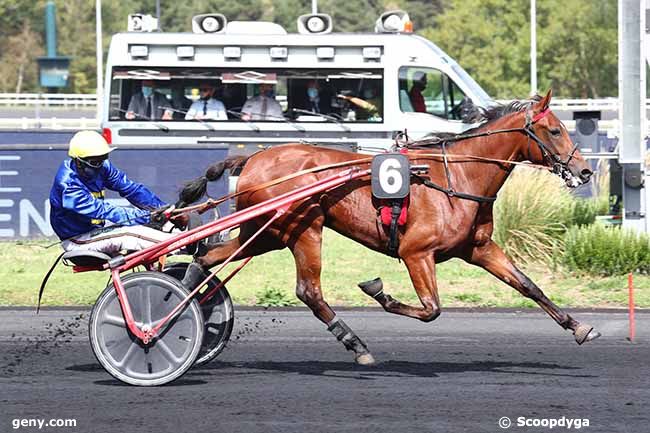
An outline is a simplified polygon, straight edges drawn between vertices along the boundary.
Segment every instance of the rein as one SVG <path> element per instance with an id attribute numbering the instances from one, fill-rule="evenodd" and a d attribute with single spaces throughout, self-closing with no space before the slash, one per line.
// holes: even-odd
<path id="1" fill-rule="evenodd" d="M 445 139 L 436 138 L 408 141 L 401 146 L 409 149 L 429 146 L 433 144 L 441 144 L 442 149 L 441 153 L 409 155 L 409 159 L 438 159 L 442 158 L 447 182 L 447 188 L 437 184 L 417 174 L 411 175 L 428 187 L 443 192 L 449 196 L 481 203 L 493 203 L 497 197 L 480 196 L 454 191 L 449 170 L 449 158 L 467 158 L 483 162 L 493 162 L 505 164 L 520 165 L 547 170 L 549 168 L 542 165 L 461 154 L 446 154 L 446 143 L 512 132 L 524 132 L 531 139 L 537 143 L 545 159 L 549 159 L 553 165 L 553 172 L 560 175 L 566 168 L 577 149 L 576 145 L 565 162 L 548 148 L 543 142 L 532 130 L 532 125 L 543 118 L 551 111 L 547 108 L 531 118 L 531 111 L 526 111 L 526 123 L 524 127 L 493 130 L 450 137 Z M 230 199 L 249 193 L 253 193 L 301 176 L 324 171 L 336 168 L 347 167 L 359 164 L 368 164 L 372 162 L 372 157 L 344 161 L 305 169 L 243 190 L 228 194 L 216 199 L 209 199 L 200 204 L 174 209 L 171 213 L 175 215 L 195 211 L 202 213 Z"/>
<path id="2" fill-rule="evenodd" d="M 441 186 L 428 181 L 424 182 L 427 186 L 446 193 L 450 196 L 454 196 L 479 202 L 494 202 L 496 197 L 475 196 L 468 194 L 456 192 L 451 183 L 451 178 L 448 165 L 448 157 L 446 153 L 446 144 L 449 142 L 455 142 L 475 138 L 513 132 L 520 132 L 525 134 L 528 138 L 529 160 L 531 155 L 530 146 L 530 139 L 536 142 L 544 159 L 550 161 L 553 173 L 560 175 L 564 178 L 571 175 L 568 166 L 579 146 L 576 142 L 566 161 L 563 161 L 556 153 L 552 152 L 546 144 L 536 135 L 532 128 L 535 123 L 542 119 L 552 111 L 547 107 L 539 113 L 533 116 L 531 110 L 527 110 L 525 114 L 526 117 L 524 126 L 520 128 L 510 128 L 494 130 L 490 130 L 469 134 L 455 136 L 447 138 L 437 138 L 425 139 L 405 143 L 405 148 L 423 147 L 437 144 L 441 145 L 443 163 L 447 180 L 447 189 Z M 469 156 L 471 158 L 496 162 L 500 162 L 517 165 L 522 163 L 510 161 L 501 161 L 491 158 L 485 158 Z M 547 170 L 547 167 L 530 164 L 524 164 L 533 167 L 542 167 Z M 462 155 L 454 155 L 457 157 Z M 418 176 L 414 176 L 424 180 Z"/>

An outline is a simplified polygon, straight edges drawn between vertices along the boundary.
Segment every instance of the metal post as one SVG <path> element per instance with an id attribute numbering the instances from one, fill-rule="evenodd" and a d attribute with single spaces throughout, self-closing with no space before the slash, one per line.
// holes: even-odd
<path id="1" fill-rule="evenodd" d="M 46 5 L 45 15 L 46 21 L 46 47 L 47 57 L 52 58 L 57 57 L 57 52 L 56 48 L 57 44 L 56 33 L 56 7 L 53 1 L 48 1 Z"/>
<path id="2" fill-rule="evenodd" d="M 536 32 L 536 0 L 531 0 L 530 23 L 531 28 L 530 57 L 530 74 L 531 96 L 537 94 L 538 89 L 537 80 L 537 61 L 536 57 L 537 55 Z"/>
<path id="3" fill-rule="evenodd" d="M 96 0 L 96 54 L 97 74 L 96 97 L 96 117 L 98 122 L 101 122 L 101 116 L 103 105 L 103 59 L 102 36 L 101 0 Z"/>
<path id="4" fill-rule="evenodd" d="M 312 14 L 317 14 L 318 12 L 317 0 L 312 0 Z"/>
<path id="5" fill-rule="evenodd" d="M 623 226 L 640 231 L 646 231 L 646 222 L 643 183 L 644 178 L 645 140 L 646 125 L 645 114 L 645 66 L 644 57 L 645 21 L 645 0 L 618 0 L 619 69 L 619 123 L 620 127 L 619 158 L 623 168 Z"/>
<path id="6" fill-rule="evenodd" d="M 160 29 L 160 0 L 156 0 L 156 15 L 158 30 Z"/>

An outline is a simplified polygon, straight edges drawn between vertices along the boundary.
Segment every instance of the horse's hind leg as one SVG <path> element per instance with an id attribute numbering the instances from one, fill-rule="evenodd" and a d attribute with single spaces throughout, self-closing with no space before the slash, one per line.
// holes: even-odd
<path id="1" fill-rule="evenodd" d="M 581 324 L 563 311 L 549 299 L 545 295 L 540 288 L 518 269 L 514 265 L 497 244 L 490 241 L 486 244 L 473 249 L 469 262 L 482 267 L 495 276 L 518 291 L 524 296 L 533 300 L 561 326 L 565 329 L 571 329 L 578 344 L 598 338 L 600 334 L 587 324 Z"/>
<path id="2" fill-rule="evenodd" d="M 342 319 L 338 318 L 336 314 L 323 298 L 320 279 L 321 271 L 321 255 L 322 229 L 310 228 L 300 234 L 299 238 L 289 245 L 295 259 L 297 276 L 296 293 L 297 297 L 308 306 L 316 317 L 328 326 L 328 330 L 349 350 L 354 351 L 356 362 L 361 365 L 371 365 L 375 362 L 365 343 L 356 335 Z"/>
<path id="3" fill-rule="evenodd" d="M 426 322 L 432 321 L 440 315 L 440 306 L 435 275 L 435 263 L 433 255 L 430 251 L 420 252 L 420 253 L 407 256 L 403 258 L 404 262 L 407 267 L 414 288 L 422 304 L 422 307 L 415 307 L 404 304 L 396 300 L 389 295 L 383 292 L 383 286 L 380 279 L 375 280 L 359 284 L 359 287 L 367 294 L 375 298 L 386 311 L 391 313 L 403 315 L 419 319 Z"/>

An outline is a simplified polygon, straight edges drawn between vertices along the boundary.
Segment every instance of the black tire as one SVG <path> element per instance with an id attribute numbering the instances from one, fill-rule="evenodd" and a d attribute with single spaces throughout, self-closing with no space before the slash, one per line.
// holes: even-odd
<path id="1" fill-rule="evenodd" d="M 111 283 L 100 295 L 91 312 L 89 324 L 89 336 L 92 349 L 97 359 L 107 372 L 117 379 L 128 384 L 140 386 L 154 386 L 166 384 L 181 377 L 194 363 L 199 353 L 203 339 L 203 316 L 197 300 L 190 301 L 173 320 L 163 327 L 157 337 L 146 346 L 131 334 L 126 325 L 117 294 Z M 188 293 L 176 279 L 162 273 L 146 271 L 129 274 L 122 279 L 135 322 L 140 326 L 145 322 L 154 327 L 156 322 L 167 316 Z"/>
<path id="2" fill-rule="evenodd" d="M 200 352 L 196 361 L 196 365 L 201 365 L 211 361 L 217 357 L 225 348 L 230 337 L 234 326 L 234 309 L 232 301 L 225 285 L 208 301 L 200 306 L 205 320 L 204 337 Z M 189 263 L 174 263 L 163 270 L 164 273 L 173 277 L 180 281 L 184 276 Z M 207 284 L 207 291 L 215 287 L 221 282 L 217 277 L 213 277 Z M 200 303 L 201 300 L 201 293 L 197 298 Z M 205 272 L 204 278 L 209 275 Z"/>

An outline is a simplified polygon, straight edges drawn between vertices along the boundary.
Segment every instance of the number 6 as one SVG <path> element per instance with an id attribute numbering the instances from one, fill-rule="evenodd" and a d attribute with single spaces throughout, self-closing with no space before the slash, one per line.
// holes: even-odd
<path id="1" fill-rule="evenodd" d="M 403 180 L 400 170 L 402 166 L 399 160 L 391 158 L 387 158 L 382 162 L 379 168 L 379 180 L 381 188 L 386 194 L 395 194 L 402 188 Z"/>

